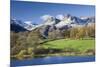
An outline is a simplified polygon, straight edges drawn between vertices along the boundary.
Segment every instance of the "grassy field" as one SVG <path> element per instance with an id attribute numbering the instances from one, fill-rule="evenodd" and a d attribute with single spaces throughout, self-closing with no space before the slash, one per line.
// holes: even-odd
<path id="1" fill-rule="evenodd" d="M 94 51 L 95 47 L 95 40 L 71 40 L 61 39 L 59 40 L 50 41 L 45 43 L 44 42 L 44 47 L 48 49 L 49 48 L 62 49 L 72 48 L 72 49 L 81 51 L 81 52 L 85 51 L 89 49 L 93 49 Z"/>
<path id="2" fill-rule="evenodd" d="M 94 39 L 88 40 L 73 40 L 67 39 L 69 40 L 64 39 L 60 39 L 58 40 L 50 40 L 41 44 L 43 48 L 41 50 L 37 50 L 41 53 L 35 54 L 33 53 L 29 55 L 24 55 L 23 51 L 21 51 L 18 55 L 12 56 L 12 58 L 23 59 L 24 59 L 24 57 L 34 58 L 38 57 L 37 58 L 41 57 L 56 56 L 91 56 L 95 55 L 95 40 Z"/>

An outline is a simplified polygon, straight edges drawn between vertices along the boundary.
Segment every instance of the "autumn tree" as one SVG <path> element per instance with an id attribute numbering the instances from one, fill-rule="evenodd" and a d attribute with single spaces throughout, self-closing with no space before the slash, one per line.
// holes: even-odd
<path id="1" fill-rule="evenodd" d="M 78 28 L 71 28 L 70 31 L 70 38 L 71 38 L 75 39 L 78 32 Z"/>
<path id="2" fill-rule="evenodd" d="M 26 40 L 27 44 L 29 48 L 31 47 L 32 48 L 33 46 L 33 51 L 37 50 L 39 46 L 41 46 L 40 42 L 41 43 L 42 42 L 42 38 L 40 33 L 38 29 L 37 30 L 30 32 Z"/>
<path id="3" fill-rule="evenodd" d="M 78 32 L 76 34 L 76 39 L 78 39 L 82 38 L 82 40 L 85 36 L 85 28 L 84 27 L 80 27 L 79 29 L 78 27 Z"/>

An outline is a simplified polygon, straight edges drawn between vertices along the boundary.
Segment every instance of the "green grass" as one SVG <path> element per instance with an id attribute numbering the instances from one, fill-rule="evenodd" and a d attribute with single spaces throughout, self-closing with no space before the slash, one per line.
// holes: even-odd
<path id="1" fill-rule="evenodd" d="M 44 47 L 46 49 L 53 49 L 51 50 L 56 49 L 63 50 L 59 53 L 60 52 L 56 53 L 48 53 L 50 52 L 43 54 L 36 54 L 26 55 L 22 54 L 26 51 L 21 51 L 18 55 L 12 56 L 10 57 L 15 58 L 22 60 L 20 59 L 24 59 L 24 57 L 28 57 L 31 58 L 36 57 L 40 57 L 55 56 L 88 56 L 95 55 L 93 53 L 95 50 L 95 40 L 91 39 L 92 40 L 73 40 L 67 39 L 69 40 L 63 39 L 59 39 L 61 40 L 50 40 L 46 42 L 41 44 L 43 48 Z M 92 53 L 91 55 L 91 52 L 87 53 L 88 50 L 93 50 Z M 71 52 L 68 52 L 69 51 Z"/>
<path id="2" fill-rule="evenodd" d="M 76 50 L 82 51 L 86 51 L 88 49 L 95 49 L 95 40 L 71 40 L 62 39 L 58 40 L 51 41 L 44 43 L 44 47 L 48 49 L 49 48 L 62 49 L 72 48 Z"/>

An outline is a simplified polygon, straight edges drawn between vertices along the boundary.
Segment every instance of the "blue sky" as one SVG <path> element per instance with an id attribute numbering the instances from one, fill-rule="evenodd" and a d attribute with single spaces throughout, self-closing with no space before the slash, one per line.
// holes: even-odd
<path id="1" fill-rule="evenodd" d="M 17 1 L 11 1 L 11 18 L 12 18 L 24 21 L 32 21 L 33 23 L 37 23 L 38 24 L 42 22 L 40 18 L 41 16 L 46 15 L 50 15 L 55 16 L 59 14 L 70 14 L 74 16 L 80 17 L 81 16 L 95 16 L 95 6 L 91 5 L 92 6 L 88 5 L 79 5 L 65 4 L 56 4 L 52 3 L 51 5 L 51 3 L 47 3 L 35 2 L 31 2 Z"/>

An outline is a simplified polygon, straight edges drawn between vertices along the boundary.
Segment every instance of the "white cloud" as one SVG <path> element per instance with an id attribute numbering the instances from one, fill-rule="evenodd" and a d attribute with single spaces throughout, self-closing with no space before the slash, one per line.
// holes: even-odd
<path id="1" fill-rule="evenodd" d="M 63 20 L 64 19 L 64 15 L 60 14 L 55 17 L 58 19 Z"/>
<path id="2" fill-rule="evenodd" d="M 25 21 L 24 23 L 28 24 L 32 24 L 32 21 Z"/>
<path id="3" fill-rule="evenodd" d="M 45 21 L 53 17 L 50 15 L 44 15 L 40 18 L 44 21 Z"/>

